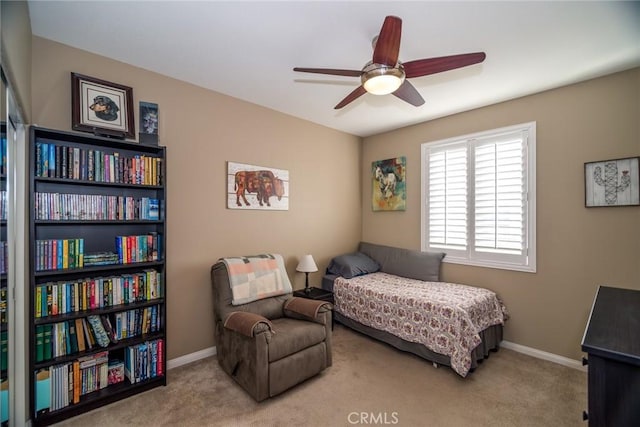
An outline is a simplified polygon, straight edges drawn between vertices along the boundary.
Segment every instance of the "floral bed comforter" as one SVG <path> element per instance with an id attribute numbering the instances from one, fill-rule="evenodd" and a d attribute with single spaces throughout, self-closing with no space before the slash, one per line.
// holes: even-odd
<path id="1" fill-rule="evenodd" d="M 334 283 L 334 294 L 335 308 L 339 313 L 364 325 L 388 332 L 407 341 L 423 344 L 432 351 L 449 356 L 451 360 L 451 367 L 460 375 L 465 377 L 470 369 L 472 350 L 481 343 L 480 332 L 490 326 L 504 323 L 507 316 L 506 309 L 495 293 L 486 289 L 458 284 L 439 282 L 427 282 L 378 272 L 348 279 L 339 276 Z"/>

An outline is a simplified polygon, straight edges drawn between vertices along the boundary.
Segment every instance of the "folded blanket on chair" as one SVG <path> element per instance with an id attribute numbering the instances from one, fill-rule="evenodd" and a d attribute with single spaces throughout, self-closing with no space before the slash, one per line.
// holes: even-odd
<path id="1" fill-rule="evenodd" d="M 285 269 L 282 256 L 278 254 L 262 254 L 253 256 L 221 258 L 228 270 L 230 286 L 232 291 L 232 304 L 235 305 L 245 304 L 257 300 L 269 297 L 286 294 L 292 292 L 292 287 Z"/>

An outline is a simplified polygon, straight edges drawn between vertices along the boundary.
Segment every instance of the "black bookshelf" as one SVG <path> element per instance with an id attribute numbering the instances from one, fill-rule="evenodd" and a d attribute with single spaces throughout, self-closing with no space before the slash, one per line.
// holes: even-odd
<path id="1" fill-rule="evenodd" d="M 166 147 L 141 144 L 78 133 L 30 127 L 29 161 L 30 201 L 29 207 L 30 335 L 30 414 L 34 425 L 49 425 L 155 387 L 166 385 L 166 214 Z M 107 347 L 99 345 L 96 331 L 88 320 L 89 316 L 101 319 L 99 323 L 114 331 Z M 121 382 L 113 383 L 109 366 L 116 361 L 124 362 L 130 372 Z M 53 334 L 50 340 L 41 338 L 43 329 Z M 74 325 L 81 325 L 82 332 L 75 332 Z M 124 336 L 115 336 L 126 329 Z M 51 353 L 42 350 L 46 346 Z"/>

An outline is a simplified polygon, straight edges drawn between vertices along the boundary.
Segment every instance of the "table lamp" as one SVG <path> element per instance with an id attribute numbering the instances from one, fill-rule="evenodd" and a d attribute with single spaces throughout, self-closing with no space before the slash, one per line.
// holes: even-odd
<path id="1" fill-rule="evenodd" d="M 317 267 L 311 254 L 307 254 L 302 257 L 299 262 L 295 270 L 299 272 L 304 272 L 306 276 L 305 287 L 304 292 L 309 293 L 310 291 L 308 277 L 309 273 L 318 271 Z"/>

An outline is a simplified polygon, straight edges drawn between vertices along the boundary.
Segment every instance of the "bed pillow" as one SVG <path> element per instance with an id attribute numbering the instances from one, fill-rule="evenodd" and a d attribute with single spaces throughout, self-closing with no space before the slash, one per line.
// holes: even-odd
<path id="1" fill-rule="evenodd" d="M 334 257 L 327 268 L 327 273 L 341 276 L 348 279 L 358 276 L 376 272 L 380 269 L 379 264 L 374 260 L 368 256 L 360 252 L 355 252 Z"/>

